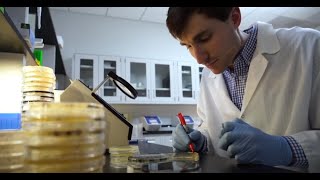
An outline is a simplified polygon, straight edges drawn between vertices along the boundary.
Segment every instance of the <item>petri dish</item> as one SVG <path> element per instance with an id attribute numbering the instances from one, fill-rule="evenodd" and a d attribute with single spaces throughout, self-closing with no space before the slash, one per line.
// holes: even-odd
<path id="1" fill-rule="evenodd" d="M 129 157 L 128 156 L 128 161 L 131 162 L 143 163 L 154 162 L 159 162 L 167 160 L 170 158 L 170 154 L 137 154 L 133 155 Z"/>
<path id="2" fill-rule="evenodd" d="M 54 101 L 54 97 L 50 97 L 36 96 L 24 96 L 23 98 L 23 102 L 36 101 L 42 101 L 49 102 Z"/>
<path id="3" fill-rule="evenodd" d="M 133 155 L 129 157 L 128 158 L 127 172 L 129 173 L 133 173 L 142 172 L 142 166 L 145 164 L 152 162 L 162 162 L 170 160 L 171 155 L 170 154 L 166 154 L 162 153 L 164 154 L 139 154 Z"/>
<path id="4" fill-rule="evenodd" d="M 34 86 L 23 86 L 22 88 L 22 92 L 37 91 L 52 92 L 53 92 L 54 88 L 53 86 L 51 87 Z"/>
<path id="5" fill-rule="evenodd" d="M 26 151 L 25 155 L 25 159 L 29 161 L 54 161 L 59 162 L 57 161 L 74 160 L 78 160 L 97 157 L 104 155 L 105 149 L 105 145 L 100 143 L 101 144 L 94 144 L 75 146 L 70 146 L 40 147 L 29 147 Z"/>
<path id="6" fill-rule="evenodd" d="M 10 144 L 8 143 L 4 144 L 0 144 L 0 156 L 7 155 L 13 153 L 19 153 L 24 152 L 24 141 L 20 140 L 21 141 L 14 141 L 14 142 Z"/>
<path id="7" fill-rule="evenodd" d="M 104 120 L 105 114 L 102 104 L 92 103 L 68 103 L 64 102 L 56 103 L 44 103 L 39 102 L 37 103 L 29 103 L 29 110 L 26 111 L 25 115 L 27 119 L 31 121 L 48 122 L 53 121 L 70 122 L 75 121 L 79 122 L 84 121 L 99 121 Z"/>
<path id="8" fill-rule="evenodd" d="M 36 86 L 36 87 L 40 86 L 41 87 L 46 87 L 48 88 L 55 87 L 55 83 L 43 82 L 27 82 L 29 83 L 25 83 L 24 82 L 23 87 L 32 87 Z"/>
<path id="9" fill-rule="evenodd" d="M 56 132 L 34 133 L 30 133 L 26 130 L 26 135 L 27 137 L 25 143 L 28 149 L 30 145 L 31 146 L 35 147 L 50 146 L 69 146 L 80 145 L 91 144 L 102 143 L 102 145 L 105 141 L 105 135 L 103 131 L 90 133 L 80 134 L 78 132 L 74 131 L 67 131 L 63 133 L 62 134 L 60 130 L 59 132 L 58 130 L 59 134 L 55 134 Z"/>
<path id="10" fill-rule="evenodd" d="M 29 71 L 31 72 L 27 72 L 23 73 L 23 78 L 41 77 L 44 78 L 56 79 L 56 78 L 55 74 L 45 72 L 35 71 Z"/>
<path id="11" fill-rule="evenodd" d="M 45 66 L 24 66 L 22 69 L 23 73 L 28 73 L 32 72 L 45 73 L 54 74 L 54 73 L 53 69 Z"/>
<path id="12" fill-rule="evenodd" d="M 197 152 L 191 153 L 193 152 L 176 152 L 174 153 L 170 153 L 171 158 L 172 160 L 181 161 L 199 161 L 199 154 Z"/>
<path id="13" fill-rule="evenodd" d="M 0 133 L 0 144 L 1 146 L 6 145 L 15 145 L 22 144 L 24 139 L 24 132 L 21 130 L 1 130 Z"/>
<path id="14" fill-rule="evenodd" d="M 184 173 L 197 172 L 201 172 L 200 166 L 198 161 L 168 161 L 166 162 L 153 162 L 146 164 L 142 165 L 142 169 L 141 167 L 142 172 L 153 173 Z"/>
<path id="15" fill-rule="evenodd" d="M 53 78 L 43 77 L 24 77 L 23 80 L 23 84 L 34 83 L 49 83 L 53 84 L 57 81 Z"/>
<path id="16" fill-rule="evenodd" d="M 138 146 L 130 145 L 126 145 L 128 146 L 117 146 L 111 147 L 109 148 L 110 158 L 110 166 L 114 168 L 126 168 L 128 163 L 128 157 L 133 156 L 131 155 L 138 154 L 139 152 L 139 150 Z"/>
<path id="17" fill-rule="evenodd" d="M 0 155 L 0 170 L 6 170 L 17 169 L 22 167 L 24 163 L 24 151 L 17 153 L 10 153 L 6 155 Z"/>
<path id="18" fill-rule="evenodd" d="M 29 92 L 31 91 L 27 92 L 23 92 L 23 96 L 32 96 L 47 97 L 52 97 L 53 98 L 54 97 L 54 93 L 50 92 L 51 93 L 45 92 L 41 92 L 33 91 Z"/>
<path id="19" fill-rule="evenodd" d="M 45 173 L 56 172 L 92 172 L 94 171 L 99 170 L 104 167 L 105 161 L 105 157 L 103 156 L 98 156 L 100 157 L 90 158 L 73 161 L 74 160 L 58 161 L 60 162 L 48 161 L 44 162 L 44 161 L 39 162 L 31 161 L 26 160 L 26 171 L 29 172 Z"/>

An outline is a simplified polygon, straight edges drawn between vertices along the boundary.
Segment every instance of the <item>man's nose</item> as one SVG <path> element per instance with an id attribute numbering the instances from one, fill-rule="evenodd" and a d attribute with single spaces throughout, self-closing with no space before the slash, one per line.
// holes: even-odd
<path id="1" fill-rule="evenodd" d="M 193 50 L 193 54 L 192 54 L 195 59 L 197 60 L 198 64 L 203 64 L 207 61 L 208 57 L 208 53 L 205 50 L 205 49 L 199 46 L 194 46 Z"/>

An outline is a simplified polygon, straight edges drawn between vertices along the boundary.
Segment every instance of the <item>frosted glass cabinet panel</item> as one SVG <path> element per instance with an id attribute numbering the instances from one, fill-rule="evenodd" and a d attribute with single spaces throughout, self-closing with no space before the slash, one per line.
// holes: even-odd
<path id="1" fill-rule="evenodd" d="M 196 100 L 198 99 L 200 90 L 200 85 L 202 76 L 202 72 L 204 68 L 204 65 L 198 65 L 196 66 L 197 68 L 198 73 L 197 71 L 198 77 L 196 79 L 196 92 L 195 90 L 196 94 Z"/>
<path id="2" fill-rule="evenodd" d="M 152 84 L 153 99 L 156 101 L 165 101 L 172 102 L 174 101 L 174 97 L 173 78 L 174 77 L 173 72 L 173 61 L 155 60 L 152 62 L 151 69 L 152 79 L 151 79 L 153 83 Z"/>
<path id="3" fill-rule="evenodd" d="M 122 74 L 120 64 L 121 64 L 120 57 L 114 56 L 99 56 L 99 83 L 103 81 L 108 75 L 109 72 L 112 71 L 118 75 L 118 76 L 122 77 Z M 111 79 L 105 83 L 99 90 L 99 95 L 107 102 L 116 102 L 121 101 L 122 97 L 122 93 L 120 89 L 116 87 L 116 86 Z"/>
<path id="4" fill-rule="evenodd" d="M 151 101 L 150 96 L 150 83 L 151 79 L 150 74 L 150 68 L 149 64 L 146 59 L 130 58 L 126 58 L 126 80 L 137 90 L 138 94 L 136 99 L 135 100 L 129 99 L 131 98 L 126 97 L 126 101 L 144 102 Z"/>
<path id="5" fill-rule="evenodd" d="M 74 64 L 74 79 L 79 79 L 85 84 L 92 90 L 94 88 L 98 85 L 98 74 L 95 72 L 98 72 L 98 57 L 94 55 L 87 55 L 81 54 L 77 54 L 75 55 Z"/>
<path id="6" fill-rule="evenodd" d="M 178 91 L 178 101 L 183 102 L 195 102 L 195 96 L 196 86 L 195 82 L 196 82 L 195 78 L 197 74 L 195 72 L 194 63 L 184 62 L 178 62 Z"/>

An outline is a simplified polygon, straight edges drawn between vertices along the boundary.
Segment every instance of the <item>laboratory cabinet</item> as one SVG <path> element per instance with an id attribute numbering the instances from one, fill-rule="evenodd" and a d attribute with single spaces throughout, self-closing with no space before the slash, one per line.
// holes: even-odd
<path id="1" fill-rule="evenodd" d="M 199 85 L 203 66 L 199 65 L 193 61 L 187 61 L 161 60 L 144 58 L 124 57 L 103 55 L 77 54 L 74 55 L 73 70 L 73 79 L 79 79 L 87 85 L 90 89 L 94 89 L 101 82 L 106 78 L 108 73 L 112 71 L 127 81 L 137 90 L 138 94 L 137 99 L 132 99 L 123 94 L 120 89 L 115 86 L 112 81 L 106 82 L 96 93 L 108 103 L 123 104 L 195 104 L 199 93 Z"/>
<path id="2" fill-rule="evenodd" d="M 176 82 L 177 88 L 177 100 L 178 102 L 189 103 L 195 103 L 196 101 L 196 94 L 197 88 L 196 90 L 197 84 L 196 86 L 198 74 L 195 64 L 192 62 L 186 62 L 180 61 L 178 62 L 177 63 L 177 84 Z"/>
<path id="3" fill-rule="evenodd" d="M 127 57 L 125 60 L 126 78 L 130 83 L 138 92 L 138 97 L 134 100 L 127 97 L 125 98 L 127 102 L 136 102 L 134 103 L 144 102 L 156 104 L 159 103 L 171 103 L 175 102 L 174 85 L 174 75 L 173 68 L 174 62 L 169 60 L 155 60 L 135 58 L 131 58 Z"/>
<path id="4" fill-rule="evenodd" d="M 121 69 L 121 61 L 120 57 L 116 56 L 95 55 L 83 54 L 74 54 L 73 71 L 73 79 L 79 79 L 84 83 L 92 90 L 98 86 L 100 82 L 107 78 L 107 74 L 112 71 L 118 75 L 118 76 L 123 77 Z M 101 97 L 108 103 L 118 103 L 122 101 L 123 96 L 119 88 L 116 88 L 115 84 L 113 84 L 113 81 L 109 80 L 104 85 L 100 87 L 96 93 Z"/>

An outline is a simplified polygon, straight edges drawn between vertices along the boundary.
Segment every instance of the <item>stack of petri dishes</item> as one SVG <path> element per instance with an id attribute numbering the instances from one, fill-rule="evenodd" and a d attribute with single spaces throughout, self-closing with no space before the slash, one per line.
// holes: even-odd
<path id="1" fill-rule="evenodd" d="M 114 146 L 109 148 L 110 158 L 110 166 L 114 168 L 127 168 L 128 161 L 128 157 L 132 156 L 136 154 L 139 154 L 139 150 L 138 146 L 132 145 L 125 145 L 123 146 Z"/>
<path id="2" fill-rule="evenodd" d="M 24 172 L 24 136 L 22 131 L 20 130 L 1 130 L 0 133 L 0 173 L 9 173 Z"/>
<path id="3" fill-rule="evenodd" d="M 29 109 L 25 113 L 25 120 L 22 126 L 26 136 L 25 145 L 25 167 L 27 172 L 32 172 L 49 173 L 56 172 L 75 173 L 102 172 L 105 161 L 104 153 L 105 151 L 105 132 L 106 124 L 104 118 L 105 114 L 102 105 L 93 103 L 33 103 L 29 105 Z"/>
<path id="4" fill-rule="evenodd" d="M 46 102 L 54 102 L 54 94 L 55 84 L 56 78 L 53 69 L 43 66 L 24 66 L 22 70 L 23 72 L 23 82 L 22 91 L 23 95 L 22 106 L 22 120 L 24 116 L 24 112 L 29 108 L 29 103 Z"/>

